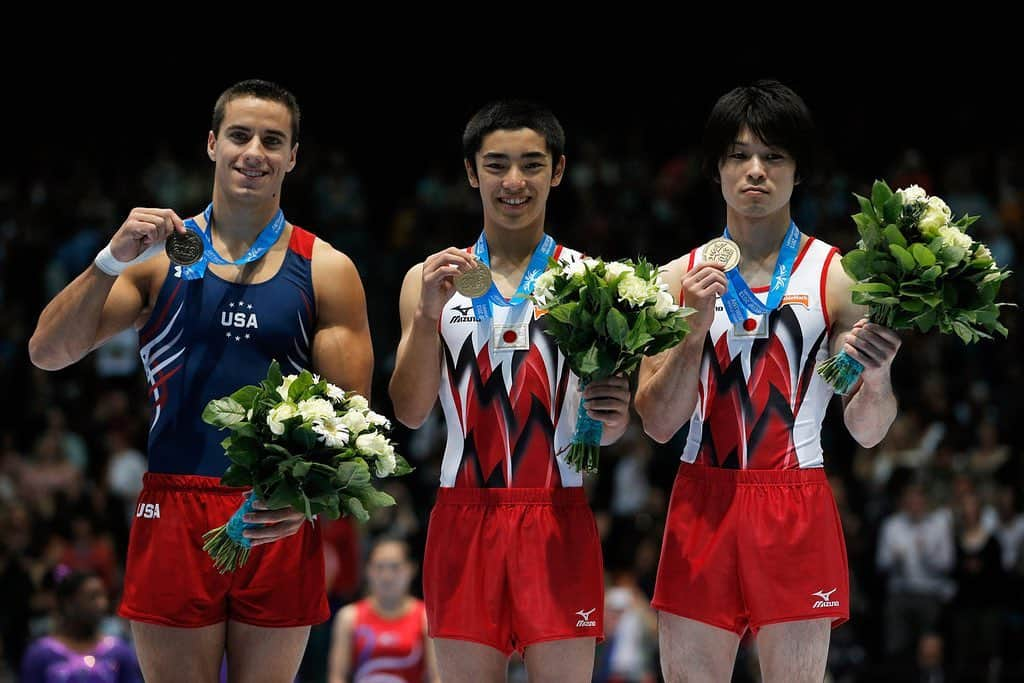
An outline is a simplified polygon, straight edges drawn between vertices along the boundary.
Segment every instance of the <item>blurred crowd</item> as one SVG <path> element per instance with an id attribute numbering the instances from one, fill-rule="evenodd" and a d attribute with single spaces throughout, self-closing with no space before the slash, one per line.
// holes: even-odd
<path id="1" fill-rule="evenodd" d="M 844 522 L 851 571 L 852 619 L 833 633 L 828 675 L 832 681 L 925 680 L 1024 681 L 1024 528 L 1019 390 L 1024 363 L 1019 355 L 1020 310 L 1002 311 L 1011 338 L 965 347 L 956 339 L 906 334 L 893 371 L 901 411 L 887 438 L 877 448 L 861 449 L 847 436 L 834 400 L 823 431 L 826 467 Z M 15 679 L 27 647 L 55 629 L 58 574 L 64 567 L 97 575 L 113 605 L 119 597 L 128 535 L 144 470 L 149 405 L 134 332 L 125 332 L 72 368 L 53 373 L 36 370 L 28 361 L 27 342 L 44 303 L 86 267 L 133 206 L 171 207 L 183 215 L 200 211 L 208 200 L 212 170 L 197 161 L 184 161 L 168 146 L 143 167 L 105 172 L 85 162 L 34 177 L 0 179 L 0 387 L 0 524 L 0 681 Z M 285 215 L 352 256 L 364 277 L 376 358 L 373 403 L 378 412 L 391 414 L 385 389 L 398 339 L 397 291 L 406 270 L 426 255 L 449 245 L 470 245 L 481 227 L 480 201 L 466 182 L 457 156 L 429 167 L 413 185 L 395 188 L 388 201 L 373 201 L 365 175 L 342 153 L 305 141 L 299 165 L 284 187 Z M 612 138 L 600 133 L 572 137 L 566 182 L 552 194 L 548 224 L 559 241 L 605 257 L 645 256 L 663 263 L 721 230 L 723 216 L 717 189 L 700 174 L 696 148 L 655 154 L 640 128 Z M 637 419 L 619 444 L 603 449 L 600 474 L 586 481 L 603 541 L 607 580 L 606 641 L 598 648 L 594 681 L 659 681 L 656 617 L 649 608 L 667 505 L 683 437 L 661 446 L 644 437 Z M 982 215 L 973 232 L 989 245 L 998 262 L 1015 269 L 1024 243 L 1024 169 L 1017 155 L 998 150 L 932 156 L 907 148 L 874 172 L 896 188 L 915 183 L 945 198 L 956 214 Z M 335 611 L 360 595 L 364 554 L 369 541 L 384 532 L 407 540 L 417 556 L 422 551 L 445 438 L 439 411 L 419 431 L 398 431 L 402 451 L 418 469 L 385 487 L 399 502 L 360 528 L 344 520 L 330 524 L 325 536 L 329 594 Z M 855 243 L 853 192 L 868 194 L 871 181 L 831 167 L 820 185 L 798 187 L 793 216 L 802 230 L 847 250 Z M 331 626 L 314 628 L 301 680 L 324 680 Z M 745 641 L 734 679 L 757 681 L 757 647 Z M 97 627 L 104 633 L 129 639 L 126 625 L 108 612 Z M 1021 303 L 1020 278 L 1012 277 L 1001 290 L 1003 300 Z"/>

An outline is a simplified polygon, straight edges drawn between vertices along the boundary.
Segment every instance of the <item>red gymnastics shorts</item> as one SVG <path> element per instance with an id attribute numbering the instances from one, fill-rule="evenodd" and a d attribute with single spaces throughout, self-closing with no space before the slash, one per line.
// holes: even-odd
<path id="1" fill-rule="evenodd" d="M 441 488 L 430 518 L 424 564 L 424 592 L 430 637 L 474 641 L 494 648 L 507 655 L 540 642 L 589 637 L 603 640 L 603 567 L 600 543 L 594 519 L 581 487 L 553 489 L 523 488 L 445 488 Z"/>
<path id="2" fill-rule="evenodd" d="M 322 623 L 329 618 L 320 525 L 305 523 L 295 535 L 267 544 L 254 546 L 246 564 L 231 573 L 220 575 L 203 546 L 203 533 L 227 522 L 243 501 L 244 489 L 221 486 L 216 477 L 146 473 L 130 534 L 124 592 L 118 614 L 123 618 L 159 625 L 196 628 L 231 620 L 261 627 L 293 627 Z"/>
<path id="3" fill-rule="evenodd" d="M 682 463 L 674 483 L 652 605 L 657 609 L 741 634 L 749 627 L 754 632 L 768 624 L 830 617 L 834 628 L 849 618 L 849 598 L 847 554 L 838 511 L 823 469 L 771 470 L 734 470 Z"/>

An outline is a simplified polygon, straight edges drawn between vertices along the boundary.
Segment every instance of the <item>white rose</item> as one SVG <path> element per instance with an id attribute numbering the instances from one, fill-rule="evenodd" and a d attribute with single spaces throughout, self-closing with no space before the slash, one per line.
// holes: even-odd
<path id="1" fill-rule="evenodd" d="M 627 274 L 619 282 L 617 289 L 620 300 L 625 301 L 636 306 L 640 306 L 649 301 L 655 300 L 659 291 L 657 287 L 652 285 L 648 282 L 632 274 Z"/>
<path id="2" fill-rule="evenodd" d="M 673 297 L 670 293 L 663 291 L 659 291 L 653 311 L 656 318 L 662 319 L 667 317 L 679 309 L 679 306 L 675 304 Z"/>
<path id="3" fill-rule="evenodd" d="M 253 414 L 253 410 L 252 408 L 248 409 L 246 416 L 247 415 L 246 419 L 251 422 Z"/>
<path id="4" fill-rule="evenodd" d="M 939 230 L 944 226 L 948 225 L 952 217 L 952 213 L 950 209 L 941 198 L 935 197 L 930 197 L 927 202 L 926 208 L 919 221 L 919 228 L 923 236 L 929 238 L 933 238 L 939 234 Z"/>
<path id="5" fill-rule="evenodd" d="M 320 441 L 330 448 L 339 448 L 343 447 L 347 444 L 350 434 L 340 418 L 334 417 L 329 417 L 314 422 L 312 426 L 313 431 L 320 435 Z"/>
<path id="6" fill-rule="evenodd" d="M 346 405 L 349 409 L 353 409 L 365 412 L 369 408 L 367 399 L 361 395 L 357 394 L 353 394 L 348 400 Z"/>
<path id="7" fill-rule="evenodd" d="M 975 259 L 992 259 L 993 257 L 990 250 L 987 246 L 983 244 L 979 244 L 974 256 Z"/>
<path id="8" fill-rule="evenodd" d="M 396 470 L 397 462 L 394 453 L 385 453 L 379 456 L 376 461 L 376 473 L 378 477 L 383 477 L 390 476 Z"/>
<path id="9" fill-rule="evenodd" d="M 553 298 L 554 294 L 553 289 L 556 277 L 556 274 L 554 270 L 549 269 L 539 276 L 536 280 L 534 286 L 533 295 L 538 300 L 541 305 L 545 305 Z"/>
<path id="10" fill-rule="evenodd" d="M 298 411 L 302 415 L 304 422 L 321 418 L 334 417 L 335 413 L 333 405 L 330 401 L 319 397 L 315 397 L 302 401 L 298 404 Z"/>
<path id="11" fill-rule="evenodd" d="M 369 455 L 378 456 L 388 454 L 393 455 L 394 451 L 393 447 L 384 435 L 377 433 L 362 434 L 356 438 L 355 445 L 358 451 L 364 454 Z"/>
<path id="12" fill-rule="evenodd" d="M 957 228 L 950 226 L 943 226 L 938 229 L 938 235 L 941 239 L 944 247 L 950 247 L 948 246 L 958 247 L 966 251 L 969 250 L 973 243 L 973 239 L 970 235 L 960 232 Z"/>
<path id="13" fill-rule="evenodd" d="M 583 275 L 587 267 L 584 260 L 579 260 L 565 266 L 564 273 L 570 278 L 582 278 Z"/>
<path id="14" fill-rule="evenodd" d="M 277 392 L 283 401 L 288 401 L 289 397 L 288 393 L 291 385 L 297 378 L 297 375 L 288 375 L 283 378 L 283 384 L 277 388 Z"/>
<path id="15" fill-rule="evenodd" d="M 369 424 L 364 414 L 357 410 L 350 410 L 340 418 L 345 427 L 353 434 L 359 434 L 367 429 Z"/>
<path id="16" fill-rule="evenodd" d="M 915 184 L 903 189 L 897 190 L 897 194 L 901 195 L 902 203 L 905 205 L 913 202 L 922 201 L 927 201 L 928 197 L 924 189 Z"/>
<path id="17" fill-rule="evenodd" d="M 271 410 L 267 417 L 267 423 L 274 435 L 281 435 L 285 432 L 284 422 L 289 419 L 299 414 L 295 405 L 289 402 L 285 402 L 280 404 Z"/>
<path id="18" fill-rule="evenodd" d="M 336 402 L 342 402 L 345 398 L 345 391 L 339 387 L 329 382 L 327 385 L 326 393 L 329 398 Z"/>
<path id="19" fill-rule="evenodd" d="M 625 273 L 632 274 L 635 272 L 633 267 L 622 263 L 613 261 L 605 264 L 605 277 L 606 281 L 610 282 L 620 275 Z"/>
<path id="20" fill-rule="evenodd" d="M 366 415 L 366 419 L 371 425 L 378 426 L 382 426 L 386 429 L 391 429 L 391 423 L 386 417 L 371 410 Z"/>

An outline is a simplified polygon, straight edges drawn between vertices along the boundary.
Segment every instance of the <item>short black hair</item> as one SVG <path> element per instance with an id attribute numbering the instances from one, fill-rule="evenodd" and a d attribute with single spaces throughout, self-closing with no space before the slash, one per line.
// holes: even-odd
<path id="1" fill-rule="evenodd" d="M 473 115 L 462 134 L 463 154 L 466 161 L 476 170 L 476 154 L 481 150 L 483 137 L 497 130 L 513 130 L 530 129 L 542 136 L 552 157 L 553 166 L 557 164 L 565 150 L 565 134 L 561 124 L 550 109 L 538 103 L 524 100 L 498 100 L 487 104 Z"/>
<path id="2" fill-rule="evenodd" d="M 404 559 L 407 563 L 413 561 L 411 548 L 409 543 L 405 539 L 398 536 L 385 534 L 375 539 L 372 544 L 367 555 L 368 563 L 376 550 L 383 545 L 394 544 L 400 546 L 404 555 Z"/>
<path id="3" fill-rule="evenodd" d="M 273 82 L 257 79 L 251 79 L 236 83 L 224 91 L 218 98 L 215 104 L 212 118 L 211 129 L 216 137 L 218 135 L 225 116 L 226 106 L 232 100 L 243 97 L 249 97 L 281 103 L 288 109 L 291 116 L 291 147 L 298 143 L 300 126 L 300 108 L 294 95 L 288 90 Z"/>
<path id="4" fill-rule="evenodd" d="M 803 99 L 787 86 L 775 80 L 758 80 L 752 84 L 735 88 L 718 99 L 707 120 L 702 140 L 702 169 L 711 180 L 719 181 L 718 165 L 735 141 L 742 128 L 746 127 L 766 144 L 784 149 L 796 161 L 796 177 L 803 181 L 813 182 L 817 177 L 820 148 L 817 131 L 809 110 Z"/>

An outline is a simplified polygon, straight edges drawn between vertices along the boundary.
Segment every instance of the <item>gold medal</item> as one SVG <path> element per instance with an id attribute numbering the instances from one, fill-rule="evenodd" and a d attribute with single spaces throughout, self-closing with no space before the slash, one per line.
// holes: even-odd
<path id="1" fill-rule="evenodd" d="M 483 262 L 478 261 L 476 267 L 469 271 L 462 273 L 454 277 L 454 284 L 456 291 L 466 297 L 473 298 L 481 297 L 489 291 L 492 283 L 492 275 L 490 270 Z"/>
<path id="2" fill-rule="evenodd" d="M 723 237 L 719 237 L 713 239 L 703 246 L 702 253 L 702 261 L 707 262 L 718 263 L 722 265 L 726 271 L 732 270 L 739 265 L 741 255 L 739 245 L 730 239 Z"/>
<path id="3" fill-rule="evenodd" d="M 168 236 L 165 242 L 165 251 L 172 262 L 180 266 L 191 266 L 200 260 L 204 252 L 204 246 L 201 238 L 195 231 L 187 230 L 184 234 L 175 232 Z"/>

